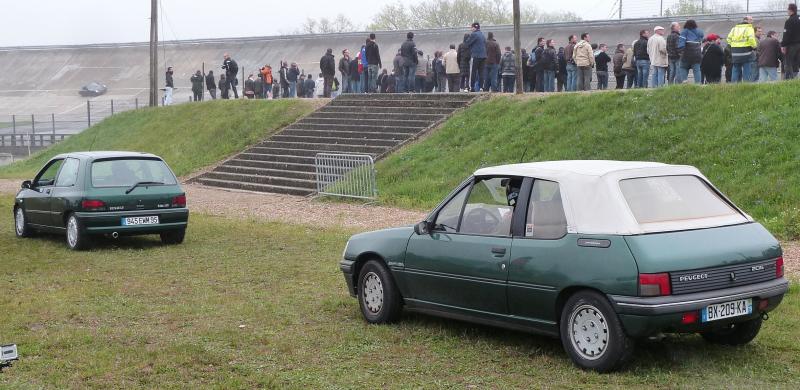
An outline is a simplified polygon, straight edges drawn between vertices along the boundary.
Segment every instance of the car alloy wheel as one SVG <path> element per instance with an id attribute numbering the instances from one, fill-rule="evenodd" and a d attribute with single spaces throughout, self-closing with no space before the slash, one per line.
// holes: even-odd
<path id="1" fill-rule="evenodd" d="M 584 304 L 575 308 L 572 312 L 569 319 L 568 328 L 571 334 L 570 339 L 574 348 L 584 359 L 591 360 L 596 360 L 603 356 L 607 350 L 609 339 L 609 334 L 607 322 L 600 310 L 593 306 L 588 304 Z"/>
<path id="2" fill-rule="evenodd" d="M 78 224 L 77 220 L 73 215 L 68 219 L 67 228 L 67 239 L 68 245 L 72 248 L 76 248 L 78 243 Z"/>
<path id="3" fill-rule="evenodd" d="M 24 232 L 25 222 L 24 218 L 24 214 L 22 208 L 17 208 L 16 212 L 15 213 L 15 223 L 16 231 L 17 235 L 22 236 Z"/>
<path id="4" fill-rule="evenodd" d="M 378 313 L 382 309 L 384 297 L 383 285 L 378 275 L 374 272 L 368 272 L 363 279 L 364 286 L 362 290 L 363 298 L 368 310 L 373 313 Z"/>

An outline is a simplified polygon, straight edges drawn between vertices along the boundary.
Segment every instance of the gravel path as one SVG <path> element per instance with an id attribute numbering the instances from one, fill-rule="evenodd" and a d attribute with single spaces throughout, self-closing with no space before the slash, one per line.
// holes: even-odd
<path id="1" fill-rule="evenodd" d="M 193 212 L 229 217 L 254 218 L 270 221 L 306 224 L 319 227 L 341 227 L 364 231 L 396 226 L 409 225 L 422 220 L 426 214 L 422 212 L 388 207 L 317 201 L 295 196 L 232 191 L 223 190 L 194 184 L 183 184 L 189 205 Z M 800 242 L 782 242 L 784 254 L 786 273 L 800 278 Z M 19 188 L 20 180 L 0 179 L 0 194 L 14 194 Z"/>
<path id="2" fill-rule="evenodd" d="M 193 184 L 183 184 L 187 194 L 187 202 L 192 211 L 215 215 L 262 219 L 272 221 L 308 224 L 319 227 L 342 227 L 363 230 L 371 230 L 394 226 L 410 225 L 422 220 L 426 215 L 421 212 L 388 207 L 317 201 L 297 196 L 230 191 Z"/>

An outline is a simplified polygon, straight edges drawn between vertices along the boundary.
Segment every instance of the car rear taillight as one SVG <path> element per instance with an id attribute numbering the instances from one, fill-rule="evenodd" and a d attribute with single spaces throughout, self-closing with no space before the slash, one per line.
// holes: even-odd
<path id="1" fill-rule="evenodd" d="M 782 257 L 778 257 L 776 261 L 776 278 L 780 278 L 784 276 L 784 261 Z"/>
<path id="2" fill-rule="evenodd" d="M 687 324 L 692 324 L 698 322 L 699 316 L 700 318 L 699 312 L 695 311 L 693 312 L 689 312 L 683 313 L 682 318 L 682 324 L 689 325 Z"/>
<path id="3" fill-rule="evenodd" d="M 106 205 L 103 201 L 97 200 L 83 200 L 81 204 L 82 209 L 85 211 L 101 211 L 105 209 Z"/>
<path id="4" fill-rule="evenodd" d="M 670 279 L 668 273 L 660 273 L 656 274 L 639 274 L 639 296 L 660 296 L 671 295 Z"/>
<path id="5" fill-rule="evenodd" d="M 175 196 L 172 200 L 172 207 L 186 207 L 186 198 L 185 194 L 183 195 Z"/>

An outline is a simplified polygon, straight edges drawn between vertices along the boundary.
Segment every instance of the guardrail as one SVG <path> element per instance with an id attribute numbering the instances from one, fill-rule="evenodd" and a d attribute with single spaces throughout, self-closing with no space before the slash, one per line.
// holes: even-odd
<path id="1" fill-rule="evenodd" d="M 376 173 L 373 156 L 360 154 L 318 153 L 315 157 L 315 168 L 318 194 L 363 199 L 375 199 L 377 195 Z"/>

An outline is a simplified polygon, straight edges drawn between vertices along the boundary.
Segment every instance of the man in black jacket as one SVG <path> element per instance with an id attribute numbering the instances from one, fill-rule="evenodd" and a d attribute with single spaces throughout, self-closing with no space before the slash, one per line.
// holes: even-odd
<path id="1" fill-rule="evenodd" d="M 173 69 L 171 66 L 167 68 L 165 75 L 165 84 L 164 105 L 167 106 L 172 104 L 173 98 L 174 83 L 173 78 Z"/>
<path id="2" fill-rule="evenodd" d="M 415 75 L 418 61 L 416 44 L 413 40 L 414 36 L 414 32 L 407 32 L 407 39 L 401 46 L 401 55 L 403 58 L 401 78 L 405 81 L 400 84 L 404 87 L 400 92 L 413 92 L 415 84 Z"/>
<path id="3" fill-rule="evenodd" d="M 781 43 L 781 50 L 784 55 L 784 79 L 792 79 L 796 77 L 800 63 L 800 20 L 797 14 L 797 5 L 793 3 L 788 5 L 788 11 L 789 17 L 785 22 L 783 36 Z"/>
<path id="4" fill-rule="evenodd" d="M 190 82 L 192 86 L 193 97 L 193 101 L 197 102 L 198 101 L 202 100 L 203 90 L 203 86 L 204 78 L 200 70 L 197 70 L 195 74 L 190 77 Z"/>
<path id="5" fill-rule="evenodd" d="M 379 48 L 375 41 L 376 37 L 375 33 L 371 33 L 368 40 L 366 42 L 366 48 L 365 48 L 368 67 L 368 90 L 371 94 L 377 92 L 377 80 L 378 74 L 382 66 Z"/>
<path id="6" fill-rule="evenodd" d="M 543 67 L 544 61 L 545 40 L 542 36 L 537 39 L 537 46 L 533 49 L 531 58 L 535 58 L 532 64 L 527 64 L 531 67 L 533 77 L 531 90 L 537 92 L 544 92 L 544 71 Z"/>
<path id="7" fill-rule="evenodd" d="M 667 38 L 668 70 L 667 80 L 670 85 L 675 84 L 676 77 L 680 58 L 680 49 L 677 47 L 680 36 L 680 24 L 677 22 L 672 22 L 670 34 Z"/>
<path id="8" fill-rule="evenodd" d="M 708 83 L 720 83 L 722 74 L 722 67 L 725 60 L 725 56 L 723 50 L 720 46 L 720 37 L 715 34 L 709 34 L 706 39 L 708 41 L 708 45 L 703 50 L 703 55 L 701 65 L 701 69 L 704 80 Z"/>
<path id="9" fill-rule="evenodd" d="M 323 87 L 323 97 L 327 98 L 331 98 L 331 89 L 334 76 L 335 78 L 336 64 L 335 59 L 332 53 L 332 49 L 328 48 L 325 55 L 320 59 L 320 69 L 322 73 L 324 86 Z"/>
<path id="10" fill-rule="evenodd" d="M 648 82 L 650 66 L 650 58 L 647 49 L 649 34 L 649 30 L 640 30 L 640 38 L 634 43 L 633 51 L 637 74 L 636 79 L 636 86 L 639 88 L 648 88 Z"/>
<path id="11" fill-rule="evenodd" d="M 237 73 L 238 75 L 238 64 L 232 59 L 230 57 L 228 53 L 225 53 L 222 67 L 225 71 L 226 75 L 226 81 L 229 85 L 228 89 L 233 91 L 235 99 L 238 99 L 238 92 L 236 87 L 238 84 Z"/>
<path id="12" fill-rule="evenodd" d="M 465 34 L 462 43 L 458 45 L 457 54 L 457 61 L 459 64 L 460 74 L 461 76 L 460 81 L 459 90 L 464 91 L 468 91 L 469 87 L 470 66 L 471 52 L 470 48 L 466 43 L 467 39 L 469 38 L 469 34 Z"/>
<path id="13" fill-rule="evenodd" d="M 206 87 L 213 101 L 214 100 L 216 99 L 216 93 L 217 89 L 216 82 L 214 78 L 213 70 L 209 70 L 209 71 L 205 78 Z"/>
<path id="14" fill-rule="evenodd" d="M 342 58 L 340 58 L 338 68 L 342 80 L 340 89 L 341 93 L 350 93 L 350 53 L 348 49 L 344 49 L 342 52 Z"/>

